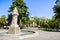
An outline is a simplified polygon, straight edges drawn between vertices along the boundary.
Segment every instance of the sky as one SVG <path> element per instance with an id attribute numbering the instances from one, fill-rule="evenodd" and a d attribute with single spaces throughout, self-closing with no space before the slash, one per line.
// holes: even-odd
<path id="1" fill-rule="evenodd" d="M 54 15 L 52 7 L 53 8 L 55 4 L 55 1 L 57 0 L 24 0 L 24 1 L 28 7 L 28 11 L 30 12 L 30 16 L 34 16 L 41 17 L 50 18 Z M 12 4 L 12 0 L 0 0 L 0 16 L 4 14 L 7 16 L 8 16 L 9 12 L 8 13 L 9 8 Z"/>

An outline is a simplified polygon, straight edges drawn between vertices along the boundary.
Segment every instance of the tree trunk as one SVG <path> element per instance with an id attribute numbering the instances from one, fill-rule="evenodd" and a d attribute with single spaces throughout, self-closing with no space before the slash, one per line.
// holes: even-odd
<path id="1" fill-rule="evenodd" d="M 57 32 L 58 30 L 58 25 L 57 27 Z"/>

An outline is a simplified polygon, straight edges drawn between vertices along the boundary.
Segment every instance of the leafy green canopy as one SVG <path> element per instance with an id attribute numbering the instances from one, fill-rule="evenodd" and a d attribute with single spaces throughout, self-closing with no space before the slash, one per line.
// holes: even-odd
<path id="1" fill-rule="evenodd" d="M 55 14 L 55 20 L 58 26 L 57 27 L 57 32 L 60 24 L 60 1 L 58 0 L 56 2 L 56 4 L 53 8 L 53 10 Z"/>
<path id="2" fill-rule="evenodd" d="M 56 19 L 60 19 L 60 5 L 55 5 L 53 9 L 55 14 Z"/>
<path id="3" fill-rule="evenodd" d="M 19 15 L 18 18 L 18 25 L 19 23 L 19 22 L 22 18 L 24 21 L 23 17 L 25 17 L 27 20 L 29 17 L 29 13 L 27 9 L 29 8 L 27 7 L 25 2 L 23 1 L 25 0 L 13 0 L 12 3 L 11 7 L 10 7 L 8 12 L 12 13 L 12 12 L 15 6 L 16 7 L 17 7 Z M 8 16 L 8 18 L 9 18 L 9 17 Z M 22 20 L 22 22 L 23 22 L 23 21 Z"/>
<path id="4" fill-rule="evenodd" d="M 0 26 L 2 26 L 6 25 L 6 20 L 7 22 L 6 15 L 2 15 L 0 19 Z"/>
<path id="5" fill-rule="evenodd" d="M 15 6 L 16 7 L 17 7 L 19 13 L 26 13 L 27 12 L 27 8 L 28 8 L 24 2 L 23 0 L 14 0 L 12 3 L 11 7 L 9 8 L 9 12 L 12 12 Z"/>

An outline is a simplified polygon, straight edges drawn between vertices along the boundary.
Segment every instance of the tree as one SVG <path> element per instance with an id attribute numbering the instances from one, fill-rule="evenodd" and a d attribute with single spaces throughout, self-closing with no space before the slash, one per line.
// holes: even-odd
<path id="1" fill-rule="evenodd" d="M 46 31 L 48 27 L 49 29 L 48 21 L 49 23 L 49 19 L 45 18 L 46 17 L 41 17 L 40 20 L 40 24 L 41 28 L 46 28 Z"/>
<path id="2" fill-rule="evenodd" d="M 22 18 L 20 21 L 20 25 L 19 23 L 20 27 L 24 28 L 23 27 L 29 26 L 28 25 L 29 18 L 23 17 Z M 24 25 L 21 25 L 22 24 Z"/>
<path id="3" fill-rule="evenodd" d="M 41 24 L 40 23 L 40 19 L 38 17 L 34 17 L 34 20 L 37 25 Z"/>
<path id="4" fill-rule="evenodd" d="M 19 15 L 18 18 L 18 24 L 20 24 L 20 21 L 24 16 L 27 20 L 29 17 L 29 13 L 27 9 L 29 8 L 27 7 L 25 2 L 23 1 L 25 0 L 13 0 L 12 3 L 12 5 L 10 7 L 8 12 L 12 13 L 12 12 L 15 6 L 16 7 L 17 7 Z M 11 18 L 10 17 L 10 19 L 11 19 Z M 24 20 L 24 19 L 23 18 L 23 20 Z M 23 21 L 22 20 L 22 22 L 23 22 Z"/>
<path id="5" fill-rule="evenodd" d="M 8 25 L 10 25 L 12 20 L 12 14 L 9 14 L 8 17 L 7 21 L 8 19 Z"/>
<path id="6" fill-rule="evenodd" d="M 2 15 L 0 19 L 0 24 L 1 26 L 5 26 L 7 21 L 6 15 Z"/>
<path id="7" fill-rule="evenodd" d="M 52 29 L 56 28 L 57 24 L 56 23 L 53 19 L 49 19 L 49 20 L 48 24 L 50 29 Z"/>
<path id="8" fill-rule="evenodd" d="M 54 5 L 53 10 L 55 14 L 55 20 L 57 24 L 57 31 L 58 31 L 60 20 L 60 0 L 57 0 L 56 3 L 56 5 Z"/>

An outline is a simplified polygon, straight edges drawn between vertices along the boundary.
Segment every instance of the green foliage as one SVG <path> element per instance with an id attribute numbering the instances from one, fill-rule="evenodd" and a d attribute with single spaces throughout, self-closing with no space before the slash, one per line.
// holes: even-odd
<path id="1" fill-rule="evenodd" d="M 55 29 L 57 27 L 57 23 L 55 21 L 55 16 L 53 16 L 52 19 L 41 18 L 43 19 L 40 18 L 40 24 L 41 28 L 51 29 Z"/>
<path id="2" fill-rule="evenodd" d="M 38 17 L 34 17 L 34 20 L 37 25 L 39 25 L 40 19 Z"/>
<path id="3" fill-rule="evenodd" d="M 5 15 L 2 15 L 0 18 L 0 25 L 2 26 L 6 25 L 7 20 Z"/>
<path id="4" fill-rule="evenodd" d="M 40 22 L 41 29 L 42 28 L 46 28 L 46 29 L 50 27 L 48 23 L 44 22 Z"/>
<path id="5" fill-rule="evenodd" d="M 55 21 L 57 21 L 57 25 L 59 25 L 55 28 L 57 28 L 57 32 L 58 31 L 60 20 L 60 5 L 58 4 L 57 3 L 58 2 L 60 1 L 58 0 L 56 2 L 56 4 L 55 6 L 54 4 L 53 10 L 55 14 Z"/>
<path id="6" fill-rule="evenodd" d="M 24 13 L 28 11 L 27 10 L 28 6 L 27 8 L 25 1 L 24 3 L 24 0 L 14 0 L 12 3 L 11 7 L 9 8 L 9 12 L 12 12 L 15 7 L 19 8 L 18 9 L 19 14 L 20 13 Z"/>
<path id="7" fill-rule="evenodd" d="M 49 23 L 50 28 L 52 29 L 56 28 L 57 25 L 55 21 L 53 20 L 49 20 L 48 25 Z"/>
<path id="8" fill-rule="evenodd" d="M 23 24 L 28 23 L 29 18 L 28 17 L 26 18 L 27 17 L 22 17 L 21 21 L 23 22 L 21 23 L 25 23 Z"/>
<path id="9" fill-rule="evenodd" d="M 7 21 L 8 19 L 8 25 L 10 25 L 12 20 L 12 14 L 9 14 L 8 17 Z"/>
<path id="10" fill-rule="evenodd" d="M 55 20 L 60 19 L 60 5 L 55 5 L 53 9 L 55 14 L 55 19 L 57 19 Z"/>
<path id="11" fill-rule="evenodd" d="M 29 17 L 29 13 L 27 9 L 29 8 L 27 7 L 25 2 L 23 1 L 25 0 L 13 0 L 12 3 L 12 5 L 10 7 L 8 12 L 12 13 L 14 8 L 17 7 L 18 12 L 19 14 L 18 19 L 18 23 L 20 26 L 20 19 L 22 23 L 26 23 Z M 12 18 L 11 20 L 11 17 L 8 17 L 9 20 L 7 21 L 11 22 Z"/>
<path id="12" fill-rule="evenodd" d="M 60 13 L 60 5 L 54 5 L 54 9 L 53 7 L 54 13 Z"/>
<path id="13" fill-rule="evenodd" d="M 46 31 L 48 29 L 44 28 L 37 28 L 40 30 Z"/>
<path id="14" fill-rule="evenodd" d="M 12 12 L 15 7 L 17 7 L 18 11 L 18 12 L 20 15 L 19 14 L 20 18 L 22 16 L 27 16 L 28 10 L 27 12 L 28 7 L 27 7 L 25 2 L 22 0 L 14 0 L 12 3 L 11 7 L 9 8 L 9 12 Z"/>
<path id="15" fill-rule="evenodd" d="M 21 29 L 25 27 L 23 26 L 29 24 L 29 18 L 27 17 L 22 17 L 20 21 L 19 25 Z"/>
<path id="16" fill-rule="evenodd" d="M 43 17 L 41 17 L 40 20 L 40 26 L 43 28 L 48 28 L 49 27 L 48 23 L 48 19 L 47 19 Z"/>

